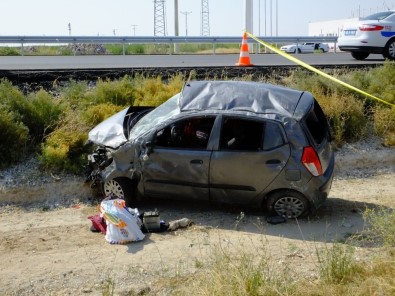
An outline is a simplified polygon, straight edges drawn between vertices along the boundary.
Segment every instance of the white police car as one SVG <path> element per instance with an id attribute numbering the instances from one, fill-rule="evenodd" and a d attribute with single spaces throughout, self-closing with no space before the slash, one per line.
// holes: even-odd
<path id="1" fill-rule="evenodd" d="M 357 22 L 353 23 L 345 24 L 338 39 L 338 46 L 340 50 L 351 52 L 352 57 L 358 60 L 364 60 L 371 54 L 382 54 L 386 59 L 395 60 L 395 10 L 390 10 L 392 11 L 379 12 L 366 17 L 362 18 Z"/>

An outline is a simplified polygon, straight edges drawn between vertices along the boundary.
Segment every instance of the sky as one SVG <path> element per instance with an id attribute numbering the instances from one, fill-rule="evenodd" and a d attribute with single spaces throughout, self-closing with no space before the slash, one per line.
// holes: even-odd
<path id="1" fill-rule="evenodd" d="M 0 0 L 0 35 L 7 36 L 65 36 L 69 35 L 80 36 L 154 36 L 154 0 Z M 363 0 L 253 0 L 253 34 L 263 36 L 308 36 L 308 22 L 335 20 L 368 15 L 375 12 L 389 9 L 395 9 L 395 1 Z M 244 13 L 244 0 L 209 0 L 209 12 L 210 36 L 240 36 L 245 28 Z M 178 0 L 179 12 L 179 36 L 200 36 L 201 28 L 201 0 Z M 166 31 L 168 36 L 174 36 L 174 0 L 165 0 L 166 22 Z"/>

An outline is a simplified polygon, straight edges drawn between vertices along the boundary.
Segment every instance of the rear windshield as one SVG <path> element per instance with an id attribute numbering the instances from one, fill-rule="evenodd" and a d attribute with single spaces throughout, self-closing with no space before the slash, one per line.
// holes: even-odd
<path id="1" fill-rule="evenodd" d="M 395 12 L 391 11 L 387 11 L 385 12 L 381 12 L 377 13 L 364 17 L 361 18 L 361 20 L 382 20 L 395 13 Z"/>
<path id="2" fill-rule="evenodd" d="M 323 139 L 329 139 L 330 136 L 329 131 L 329 127 L 328 122 L 321 108 L 317 102 L 318 101 L 314 101 L 314 104 L 307 116 L 306 115 L 305 122 L 308 130 L 316 144 L 319 145 L 325 140 Z"/>

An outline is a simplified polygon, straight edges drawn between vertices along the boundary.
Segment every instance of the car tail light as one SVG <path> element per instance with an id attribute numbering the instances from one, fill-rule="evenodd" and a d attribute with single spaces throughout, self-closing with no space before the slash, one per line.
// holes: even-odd
<path id="1" fill-rule="evenodd" d="M 384 27 L 379 25 L 371 25 L 363 24 L 365 25 L 361 25 L 359 28 L 360 31 L 380 31 L 384 29 Z"/>
<path id="2" fill-rule="evenodd" d="M 302 158 L 301 160 L 303 164 L 310 173 L 314 176 L 318 176 L 322 175 L 322 168 L 320 160 L 315 150 L 310 146 L 306 147 L 304 147 L 303 152 Z"/>

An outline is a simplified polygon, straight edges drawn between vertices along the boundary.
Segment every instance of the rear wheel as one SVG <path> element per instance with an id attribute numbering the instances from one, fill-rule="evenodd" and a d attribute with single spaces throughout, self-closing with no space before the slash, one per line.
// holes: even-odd
<path id="1" fill-rule="evenodd" d="M 267 200 L 267 209 L 270 215 L 277 215 L 291 219 L 304 217 L 309 211 L 309 203 L 305 197 L 301 194 L 294 191 L 287 190 L 285 191 L 277 192 L 271 195 Z"/>
<path id="2" fill-rule="evenodd" d="M 363 52 L 351 52 L 352 57 L 357 60 L 362 60 L 366 59 L 369 55 L 369 53 Z"/>
<path id="3" fill-rule="evenodd" d="M 383 55 L 385 59 L 386 58 L 391 60 L 395 60 L 395 39 L 391 39 L 386 45 L 384 49 Z"/>
<path id="4" fill-rule="evenodd" d="M 135 201 L 136 191 L 136 186 L 135 182 L 134 182 L 128 178 L 123 177 L 119 177 L 117 178 L 111 179 L 104 183 L 103 188 L 104 193 L 106 197 L 112 195 L 113 195 L 119 198 L 123 198 L 124 199 L 127 206 L 131 206 L 132 202 Z"/>

